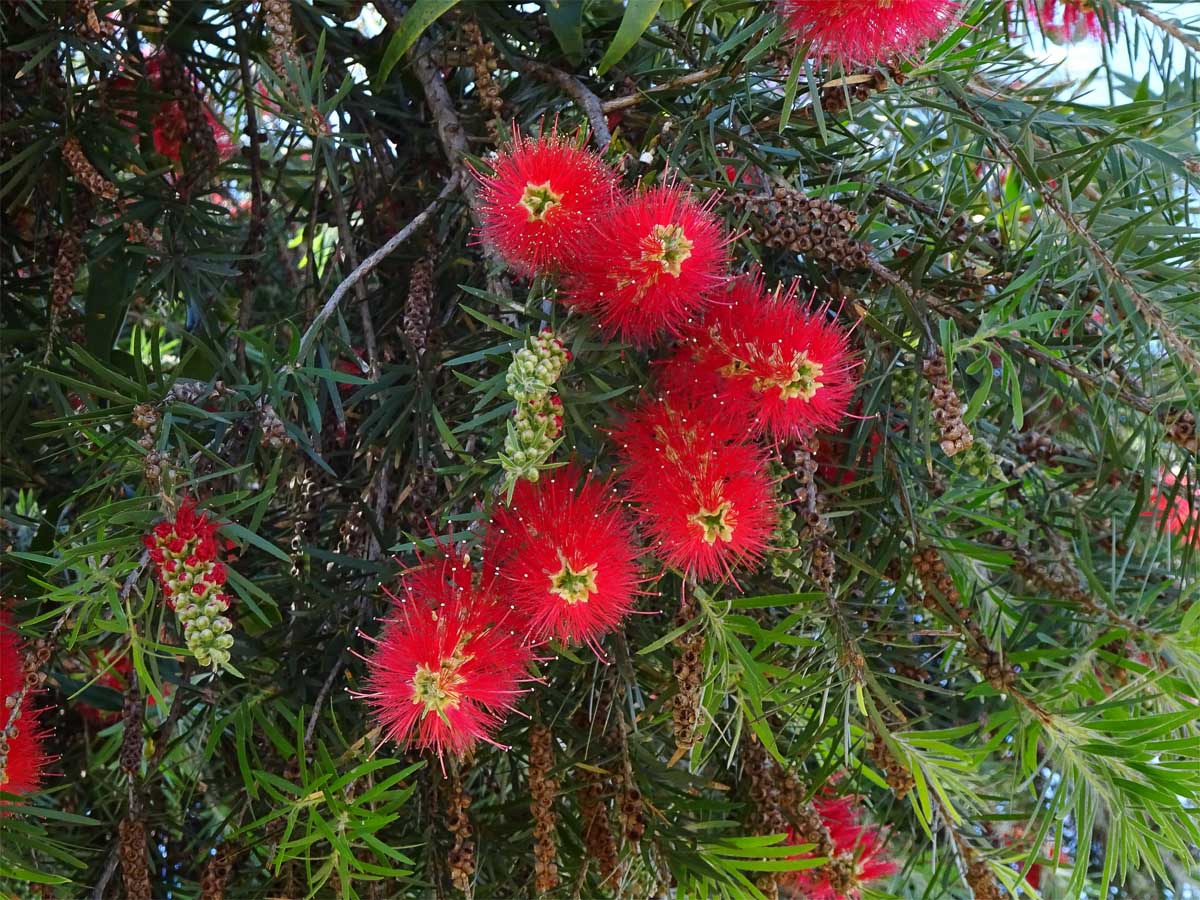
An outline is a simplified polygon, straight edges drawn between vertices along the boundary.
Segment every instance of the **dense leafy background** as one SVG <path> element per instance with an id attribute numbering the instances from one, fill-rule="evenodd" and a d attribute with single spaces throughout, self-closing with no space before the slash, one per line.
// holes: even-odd
<path id="1" fill-rule="evenodd" d="M 613 462 L 600 430 L 648 383 L 649 360 L 542 302 L 553 286 L 516 281 L 472 239 L 471 188 L 453 189 L 422 226 L 301 340 L 344 276 L 436 199 L 469 155 L 482 160 L 509 127 L 582 126 L 601 103 L 614 139 L 604 152 L 630 186 L 675 172 L 726 217 L 739 261 L 840 303 L 863 361 L 859 416 L 826 442 L 826 459 L 852 473 L 819 479 L 837 567 L 829 592 L 810 576 L 811 541 L 746 578 L 689 590 L 705 635 L 702 743 L 675 762 L 670 710 L 680 579 L 667 574 L 606 648 L 609 666 L 580 650 L 548 661 L 522 710 L 555 731 L 563 896 L 648 896 L 674 882 L 687 895 L 754 896 L 780 851 L 754 839 L 740 759 L 750 730 L 813 791 L 840 772 L 837 789 L 861 792 L 903 869 L 885 887 L 898 897 L 968 897 L 964 861 L 979 858 L 1013 891 L 1039 848 L 1071 861 L 1043 882 L 1045 896 L 1192 897 L 1200 795 L 1200 640 L 1190 488 L 1196 455 L 1167 437 L 1180 411 L 1200 409 L 1196 30 L 1183 4 L 1103 5 L 1108 41 L 1137 62 L 1074 81 L 1038 61 L 1039 23 L 1000 2 L 965 3 L 959 28 L 873 84 L 797 58 L 769 4 L 742 0 L 504 3 L 294 1 L 288 50 L 272 44 L 258 3 L 32 2 L 3 5 L 3 438 L 4 590 L 29 637 L 54 635 L 48 693 L 54 762 L 44 790 L 0 822 L 0 879 L 21 896 L 46 883 L 62 897 L 118 895 L 116 823 L 132 815 L 146 821 L 157 896 L 194 897 L 214 849 L 233 860 L 227 896 L 449 896 L 444 778 L 438 765 L 379 743 L 353 688 L 386 600 L 379 591 L 430 532 L 469 536 L 495 500 L 509 353 L 546 318 L 568 336 L 576 358 L 560 386 L 568 419 L 564 446 L 606 470 Z M 174 624 L 147 572 L 140 537 L 186 494 L 203 498 L 235 545 L 236 673 L 210 678 L 181 656 Z M 476 896 L 524 896 L 532 879 L 527 718 L 513 716 L 500 736 L 513 750 L 485 749 L 463 767 L 477 843 Z M 154 90 L 112 91 L 160 47 L 184 63 L 237 149 L 213 169 L 188 148 L 180 164 L 153 150 Z M 784 185 L 852 209 L 873 265 L 853 270 L 770 246 L 738 197 Z M 578 788 L 588 773 L 631 772 L 645 799 L 649 831 L 638 847 L 623 845 L 621 879 L 602 885 L 582 846 Z M 920 361 L 940 347 L 978 445 L 965 461 L 941 453 Z M 123 697 L 95 679 L 117 657 L 133 661 L 133 693 L 148 697 L 143 758 L 132 778 L 119 765 L 125 724 L 84 719 L 84 707 L 119 712 Z M 980 631 L 938 590 L 923 608 L 913 553 L 934 548 Z M 72 232 L 84 253 L 69 303 L 52 316 L 51 281 Z M 866 748 L 879 731 L 917 787 L 898 801 Z M 61 156 L 71 136 L 119 196 L 94 198 Z M 473 64 L 472 22 L 493 46 L 500 122 Z M 149 482 L 134 405 L 154 406 L 162 478 Z M 429 332 L 412 327 L 411 276 L 433 266 Z M 1158 526 L 1155 502 L 1180 503 L 1191 523 L 1179 535 Z M 126 236 L 132 222 L 151 232 L 152 243 Z M 989 664 L 1016 675 L 1003 692 Z"/>

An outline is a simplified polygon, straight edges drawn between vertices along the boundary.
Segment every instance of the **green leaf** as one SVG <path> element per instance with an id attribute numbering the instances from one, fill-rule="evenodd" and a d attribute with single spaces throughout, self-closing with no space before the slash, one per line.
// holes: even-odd
<path id="1" fill-rule="evenodd" d="M 625 56 L 649 27 L 662 4 L 663 0 L 627 0 L 626 9 L 616 35 L 597 68 L 597 74 L 602 75 L 613 65 Z"/>
<path id="2" fill-rule="evenodd" d="M 577 63 L 583 59 L 584 47 L 582 31 L 582 20 L 585 0 L 545 0 L 544 6 L 548 22 L 565 55 L 573 62 Z"/>
<path id="3" fill-rule="evenodd" d="M 415 0 L 387 47 L 375 79 L 375 83 L 381 85 L 406 52 L 413 46 L 428 27 L 442 15 L 457 4 L 459 0 Z"/>

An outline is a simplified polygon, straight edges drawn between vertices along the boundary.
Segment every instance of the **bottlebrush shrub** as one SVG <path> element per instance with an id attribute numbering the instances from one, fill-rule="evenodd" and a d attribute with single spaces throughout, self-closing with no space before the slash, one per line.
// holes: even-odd
<path id="1" fill-rule="evenodd" d="M 796 284 L 767 294 L 759 278 L 743 277 L 732 280 L 728 291 L 709 307 L 703 320 L 686 333 L 675 356 L 662 367 L 664 385 L 684 396 L 709 397 L 748 422 L 752 433 L 779 439 L 811 436 L 815 431 L 835 428 L 845 416 L 857 383 L 857 364 L 849 347 L 849 334 L 832 319 L 828 306 L 805 310 L 798 301 Z"/>
<path id="2" fill-rule="evenodd" d="M 468 561 L 440 555 L 411 569 L 402 576 L 398 595 L 388 592 L 394 607 L 369 659 L 367 689 L 358 695 L 368 700 L 386 739 L 444 756 L 463 756 L 480 741 L 495 743 L 493 735 L 520 698 L 519 684 L 531 655 L 522 638 L 525 626 L 489 579 L 479 585 Z"/>
<path id="3" fill-rule="evenodd" d="M 775 500 L 763 450 L 745 440 L 736 439 L 719 405 L 661 399 L 648 401 L 626 419 L 614 435 L 623 463 L 623 475 L 630 499 L 638 505 L 638 517 L 656 555 L 673 567 L 702 579 L 731 575 L 733 567 L 757 563 L 770 540 L 776 519 Z"/>
<path id="4" fill-rule="evenodd" d="M 712 211 L 712 202 L 698 203 L 683 187 L 666 184 L 636 193 L 614 209 L 592 232 L 586 244 L 581 246 L 563 289 L 568 306 L 592 314 L 607 333 L 642 346 L 652 343 L 661 332 L 675 333 L 688 326 L 693 315 L 703 308 L 708 294 L 719 286 L 727 266 L 728 237 Z"/>
<path id="5" fill-rule="evenodd" d="M 779 10 L 789 31 L 800 41 L 810 43 L 813 54 L 855 64 L 868 64 L 900 54 L 912 53 L 927 41 L 941 35 L 951 26 L 957 4 L 946 0 L 805 0 L 777 0 Z"/>
<path id="6" fill-rule="evenodd" d="M 826 794 L 813 799 L 812 804 L 832 843 L 832 854 L 829 863 L 820 867 L 798 870 L 792 876 L 792 885 L 798 894 L 811 900 L 842 900 L 861 896 L 861 889 L 868 884 L 895 874 L 899 867 L 884 855 L 884 835 L 881 829 L 865 821 L 866 813 L 856 797 Z M 812 842 L 812 835 L 801 835 L 794 828 L 789 830 L 789 841 L 798 844 Z M 796 859 L 811 858 L 812 854 L 801 854 Z"/>
<path id="7" fill-rule="evenodd" d="M 528 276 L 569 268 L 582 252 L 592 230 L 613 206 L 618 191 L 615 173 L 595 154 L 577 146 L 580 139 L 561 136 L 555 132 L 535 138 L 523 137 L 514 125 L 512 143 L 495 158 L 492 175 L 476 174 L 479 184 L 481 232 L 484 242 L 494 247 L 514 270 Z"/>
<path id="8" fill-rule="evenodd" d="M 0 732 L 0 792 L 15 794 L 29 793 L 39 788 L 48 758 L 43 745 L 49 734 L 40 723 L 41 711 L 35 707 L 38 695 L 29 683 L 30 679 L 36 680 L 36 673 L 27 672 L 25 661 L 25 648 L 7 610 L 0 610 Z"/>
<path id="9" fill-rule="evenodd" d="M 596 647 L 597 639 L 620 624 L 635 602 L 639 580 L 637 558 L 631 527 L 617 501 L 615 486 L 583 476 L 573 464 L 543 477 L 535 484 L 520 482 L 509 505 L 498 508 L 487 528 L 485 566 L 496 574 L 498 590 L 511 597 L 521 615 L 528 620 L 530 636 L 535 639 L 551 637 Z"/>
<path id="10" fill-rule="evenodd" d="M 189 498 L 182 501 L 174 519 L 160 522 L 144 540 L 165 596 L 183 627 L 185 642 L 201 666 L 211 666 L 214 672 L 227 665 L 232 657 L 229 651 L 233 644 L 232 622 L 224 613 L 229 609 L 230 598 L 222 589 L 226 581 L 226 569 L 220 559 L 222 545 L 216 534 L 218 526 L 203 513 L 197 513 L 194 501 Z M 229 541 L 224 548 L 233 547 Z"/>

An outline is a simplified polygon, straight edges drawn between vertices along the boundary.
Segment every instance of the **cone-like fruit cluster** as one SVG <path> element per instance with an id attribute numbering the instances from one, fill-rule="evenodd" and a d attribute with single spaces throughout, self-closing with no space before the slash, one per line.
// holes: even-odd
<path id="1" fill-rule="evenodd" d="M 261 7 L 264 18 L 264 23 L 269 42 L 268 57 L 272 69 L 280 79 L 287 79 L 286 63 L 293 51 L 293 35 L 291 11 L 291 0 L 261 0 Z"/>
<path id="2" fill-rule="evenodd" d="M 746 440 L 745 430 L 716 404 L 678 401 L 668 397 L 647 403 L 630 415 L 614 435 L 622 458 L 629 499 L 638 504 L 638 516 L 657 556 L 670 565 L 702 579 L 729 574 L 734 566 L 758 562 L 769 543 L 775 520 L 773 494 L 762 449 Z"/>
<path id="3" fill-rule="evenodd" d="M 229 844 L 222 844 L 204 867 L 200 883 L 201 887 L 200 900 L 224 900 L 226 886 L 233 867 L 234 859 L 234 850 Z"/>
<path id="4" fill-rule="evenodd" d="M 69 306 L 74 292 L 76 279 L 84 257 L 82 238 L 87 218 L 86 208 L 89 204 L 81 199 L 81 206 L 77 208 L 61 234 L 51 282 L 50 296 L 52 321 L 57 323 Z"/>
<path id="5" fill-rule="evenodd" d="M 964 407 L 949 377 L 945 357 L 939 349 L 924 361 L 922 370 L 925 377 L 932 387 L 931 400 L 933 407 L 933 417 L 940 430 L 940 445 L 946 456 L 953 456 L 972 446 L 974 438 L 963 418 Z"/>
<path id="6" fill-rule="evenodd" d="M 62 149 L 62 156 L 68 167 L 79 182 L 93 195 L 109 201 L 115 201 L 118 197 L 118 190 L 115 185 L 101 175 L 87 158 L 77 137 L 70 137 L 65 142 Z"/>
<path id="7" fill-rule="evenodd" d="M 571 358 L 570 353 L 552 331 L 546 329 L 529 338 L 526 346 L 516 352 L 506 374 L 506 387 L 517 404 L 512 417 L 508 422 L 505 442 L 499 460 L 511 485 L 520 480 L 537 481 L 542 467 L 553 452 L 562 434 L 562 407 L 554 387 Z"/>
<path id="8" fill-rule="evenodd" d="M 410 275 L 408 296 L 405 305 L 403 328 L 404 335 L 416 351 L 418 357 L 423 355 L 428 345 L 433 298 L 433 257 L 431 253 L 427 253 L 414 263 Z"/>
<path id="9" fill-rule="evenodd" d="M 1195 414 L 1191 410 L 1181 409 L 1174 409 L 1168 415 L 1166 421 L 1166 436 L 1167 440 L 1192 453 L 1200 453 L 1200 434 L 1197 430 L 1197 422 Z"/>
<path id="10" fill-rule="evenodd" d="M 118 828 L 119 834 L 118 853 L 126 897 L 130 900 L 151 900 L 152 896 L 149 867 L 146 856 L 146 838 L 144 822 L 140 819 L 127 816 L 120 821 Z"/>
<path id="11" fill-rule="evenodd" d="M 852 237 L 858 227 L 857 217 L 853 212 L 829 200 L 809 197 L 801 192 L 779 186 L 770 196 L 734 195 L 734 207 L 749 211 L 751 215 L 750 225 L 755 236 L 767 246 L 803 254 L 810 259 L 823 260 L 844 268 L 861 268 L 867 265 L 870 253 L 869 245 Z"/>
<path id="12" fill-rule="evenodd" d="M 493 142 L 497 140 L 499 132 L 498 125 L 503 109 L 503 101 L 500 95 L 500 90 L 492 74 L 499 66 L 494 44 L 484 39 L 477 21 L 470 19 L 463 24 L 463 33 L 468 43 L 467 54 L 475 75 L 474 84 L 477 100 L 481 108 L 488 115 L 488 129 Z"/>
<path id="13" fill-rule="evenodd" d="M 144 701 L 135 689 L 131 689 L 126 692 L 122 713 L 123 735 L 119 760 L 122 771 L 131 776 L 139 774 L 144 750 L 144 743 L 142 730 L 145 706 Z"/>
<path id="14" fill-rule="evenodd" d="M 6 610 L 0 610 L 0 792 L 15 794 L 30 793 L 38 788 L 47 759 L 44 747 L 46 735 L 39 722 L 40 712 L 35 706 L 37 692 L 45 680 L 44 666 L 50 660 L 49 646 L 40 641 L 28 648 L 20 639 Z"/>
<path id="15" fill-rule="evenodd" d="M 677 751 L 686 751 L 691 749 L 697 741 L 698 718 L 703 682 L 703 656 L 705 645 L 703 630 L 699 627 L 693 627 L 675 640 L 677 654 L 673 660 L 673 673 L 675 684 L 675 693 L 672 698 L 673 728 Z M 686 598 L 674 620 L 674 627 L 679 628 L 689 623 L 694 615 L 694 603 Z"/>
<path id="16" fill-rule="evenodd" d="M 452 885 L 461 892 L 469 893 L 476 866 L 475 843 L 473 837 L 473 830 L 468 813 L 471 801 L 470 797 L 463 788 L 461 777 L 456 772 L 450 780 L 447 796 L 447 827 L 453 837 L 453 844 L 447 855 L 447 865 Z"/>
<path id="17" fill-rule="evenodd" d="M 789 827 L 782 803 L 782 795 L 776 766 L 755 736 L 748 732 L 743 740 L 741 756 L 743 767 L 743 781 L 750 804 L 752 828 L 757 835 L 771 835 L 787 833 Z M 756 883 L 760 891 L 769 898 L 779 897 L 779 876 L 772 872 L 764 872 L 758 879 Z"/>
<path id="18" fill-rule="evenodd" d="M 596 865 L 600 881 L 611 889 L 615 884 L 620 862 L 618 848 L 611 826 L 602 775 L 586 769 L 582 774 L 583 784 L 579 797 L 581 819 L 583 823 L 583 840 L 586 857 Z"/>
<path id="19" fill-rule="evenodd" d="M 641 792 L 635 782 L 631 771 L 627 771 L 620 791 L 617 798 L 618 815 L 625 839 L 629 844 L 637 845 L 644 837 L 647 826 L 645 806 Z"/>
<path id="20" fill-rule="evenodd" d="M 544 894 L 554 890 L 560 883 L 558 871 L 554 803 L 558 785 L 552 775 L 554 764 L 553 736 L 549 728 L 542 725 L 534 725 L 530 732 L 530 753 L 529 782 L 531 801 L 530 808 L 534 826 L 534 888 L 537 893 Z"/>
<path id="21" fill-rule="evenodd" d="M 966 858 L 967 870 L 965 878 L 975 900 L 1005 900 L 1007 895 L 1000 885 L 987 863 L 973 849 L 967 848 L 963 852 Z"/>
<path id="22" fill-rule="evenodd" d="M 181 503 L 174 519 L 161 522 L 144 539 L 166 598 L 184 629 L 185 641 L 200 665 L 219 670 L 230 661 L 233 623 L 225 614 L 229 608 L 230 598 L 223 590 L 226 580 L 226 568 L 221 560 L 222 550 L 231 545 L 222 545 L 216 534 L 218 526 L 203 513 L 198 513 L 190 497 Z"/>
<path id="23" fill-rule="evenodd" d="M 946 0 L 860 0 L 856 3 L 845 0 L 776 0 L 788 30 L 797 40 L 809 46 L 812 55 L 826 57 L 846 63 L 869 63 L 912 52 L 928 41 L 944 33 L 952 25 L 957 4 Z"/>

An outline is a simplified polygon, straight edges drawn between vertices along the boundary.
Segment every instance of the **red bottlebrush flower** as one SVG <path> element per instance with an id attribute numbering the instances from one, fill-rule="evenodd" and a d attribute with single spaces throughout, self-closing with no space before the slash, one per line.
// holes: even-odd
<path id="1" fill-rule="evenodd" d="M 16 730 L 7 737 L 7 752 L 0 751 L 0 792 L 22 794 L 35 791 L 41 783 L 42 772 L 48 760 L 43 746 L 47 733 L 39 725 L 39 710 L 34 707 L 35 692 L 25 689 L 26 680 L 23 662 L 24 646 L 7 613 L 0 610 L 0 699 L 0 733 L 9 727 Z"/>
<path id="2" fill-rule="evenodd" d="M 806 310 L 796 301 L 795 286 L 768 296 L 758 279 L 740 278 L 733 280 L 725 302 L 713 304 L 704 323 L 691 331 L 673 359 L 664 368 L 664 382 L 682 395 L 709 396 L 728 409 L 749 419 L 753 433 L 780 439 L 809 436 L 816 430 L 834 428 L 846 414 L 857 382 L 848 333 L 829 317 L 826 309 Z"/>
<path id="3" fill-rule="evenodd" d="M 155 151 L 177 162 L 181 160 L 183 144 L 187 136 L 188 127 L 182 105 L 176 100 L 165 99 L 159 104 L 151 122 L 152 137 Z M 221 159 L 227 159 L 235 151 L 229 131 L 206 104 L 205 117 L 211 129 Z M 152 92 L 160 94 L 163 90 L 160 59 L 156 56 L 151 56 L 145 60 L 145 78 Z M 137 89 L 137 81 L 129 75 L 122 75 L 110 81 L 109 86 L 112 91 L 120 93 L 134 93 Z M 136 129 L 138 125 L 137 116 L 126 110 L 119 113 L 118 117 L 129 129 Z"/>
<path id="4" fill-rule="evenodd" d="M 476 173 L 479 183 L 481 231 L 483 240 L 496 249 L 509 265 L 525 276 L 570 268 L 582 253 L 592 228 L 603 219 L 616 200 L 617 184 L 616 174 L 597 156 L 554 132 L 534 139 L 523 137 L 514 129 L 513 144 L 496 158 L 491 176 Z"/>
<path id="5" fill-rule="evenodd" d="M 637 556 L 631 529 L 608 484 L 588 479 L 580 486 L 580 472 L 573 466 L 546 474 L 538 482 L 518 481 L 510 506 L 498 509 L 489 526 L 484 564 L 495 572 L 507 597 L 511 595 L 520 613 L 528 619 L 531 635 L 593 645 L 600 636 L 617 626 L 633 606 L 638 583 Z"/>
<path id="6" fill-rule="evenodd" d="M 1027 0 L 1026 7 L 1029 17 L 1037 21 L 1043 33 L 1053 41 L 1063 43 L 1075 43 L 1090 37 L 1104 39 L 1104 30 L 1095 7 L 1087 0 Z"/>
<path id="7" fill-rule="evenodd" d="M 1159 485 L 1150 487 L 1147 508 L 1142 511 L 1143 516 L 1153 518 L 1156 526 L 1174 535 L 1178 535 L 1183 542 L 1200 548 L 1200 488 L 1193 487 L 1186 477 L 1181 479 L 1169 472 L 1161 472 Z"/>
<path id="8" fill-rule="evenodd" d="M 793 874 L 794 885 L 799 895 L 814 900 L 846 900 L 860 895 L 859 889 L 862 885 L 891 876 L 898 871 L 898 865 L 883 857 L 884 847 L 883 832 L 879 828 L 862 822 L 864 812 L 855 796 L 836 797 L 827 795 L 814 798 L 813 805 L 830 835 L 833 844 L 834 858 L 830 861 L 836 864 L 843 860 L 852 863 L 851 876 L 853 883 L 849 890 L 840 890 L 830 883 L 825 867 L 798 871 Z M 793 830 L 789 834 L 789 842 L 799 844 L 809 842 Z M 793 858 L 800 859 L 809 858 L 812 854 L 803 854 Z"/>
<path id="9" fill-rule="evenodd" d="M 521 692 L 518 686 L 530 654 L 515 630 L 515 619 L 488 585 L 476 587 L 468 564 L 444 558 L 420 565 L 403 576 L 394 614 L 376 642 L 376 650 L 368 660 L 368 690 L 359 695 L 367 699 L 386 738 L 443 755 L 461 756 L 482 740 L 494 744 L 493 736 Z"/>
<path id="10" fill-rule="evenodd" d="M 777 0 L 779 10 L 789 31 L 797 40 L 811 44 L 812 54 L 852 64 L 870 64 L 897 54 L 911 53 L 927 41 L 943 34 L 951 26 L 957 4 L 946 0 Z"/>
<path id="11" fill-rule="evenodd" d="M 606 331 L 639 345 L 649 344 L 659 332 L 679 333 L 702 307 L 708 294 L 719 285 L 726 268 L 728 239 L 709 205 L 695 202 L 682 187 L 666 184 L 637 194 L 613 209 L 603 228 L 592 232 L 593 245 L 581 254 L 565 288 L 568 305 L 593 314 Z"/>
<path id="12" fill-rule="evenodd" d="M 655 553 L 669 564 L 703 579 L 729 574 L 733 566 L 757 562 L 768 543 L 776 519 L 775 502 L 761 449 L 735 438 L 727 416 L 715 405 L 700 405 L 662 400 L 648 404 L 632 414 L 614 436 L 620 447 L 630 499 L 639 504 L 639 519 L 653 542 Z"/>

